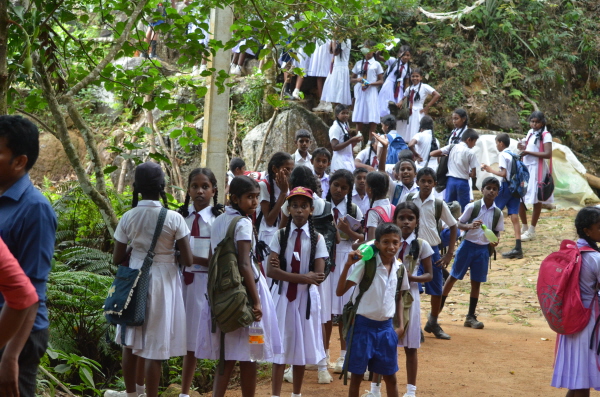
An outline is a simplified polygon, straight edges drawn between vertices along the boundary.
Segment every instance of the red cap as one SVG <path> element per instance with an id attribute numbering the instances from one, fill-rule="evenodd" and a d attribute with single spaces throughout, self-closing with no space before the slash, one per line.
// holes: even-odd
<path id="1" fill-rule="evenodd" d="M 286 199 L 287 200 L 294 196 L 303 196 L 307 197 L 312 200 L 313 198 L 313 191 L 310 189 L 300 186 L 297 187 L 291 190 Z"/>

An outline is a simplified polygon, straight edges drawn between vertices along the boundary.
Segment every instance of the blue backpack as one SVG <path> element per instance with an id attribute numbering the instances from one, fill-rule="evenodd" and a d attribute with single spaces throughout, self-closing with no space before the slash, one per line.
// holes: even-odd
<path id="1" fill-rule="evenodd" d="M 505 151 L 512 156 L 511 175 L 505 178 L 508 183 L 510 191 L 513 197 L 519 198 L 523 198 L 526 194 L 528 189 L 528 183 L 530 174 L 526 165 L 521 161 L 519 156 L 509 151 Z"/>
<path id="2" fill-rule="evenodd" d="M 386 160 L 386 164 L 396 164 L 399 160 L 398 156 L 400 152 L 405 149 L 408 149 L 408 145 L 400 135 L 398 135 L 393 140 L 391 134 L 386 134 L 387 139 L 389 140 L 389 144 L 388 149 Z"/>

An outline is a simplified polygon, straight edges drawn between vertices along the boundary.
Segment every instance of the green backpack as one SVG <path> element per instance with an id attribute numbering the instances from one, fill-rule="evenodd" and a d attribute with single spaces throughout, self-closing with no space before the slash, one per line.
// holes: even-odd
<path id="1" fill-rule="evenodd" d="M 474 202 L 473 209 L 470 218 L 467 223 L 472 223 L 479 214 L 481 210 L 483 199 L 481 199 Z M 498 207 L 494 207 L 494 211 L 492 225 L 491 230 L 495 232 L 495 230 L 499 221 L 500 217 L 502 213 Z M 490 256 L 490 267 L 491 269 L 491 264 L 492 256 L 496 261 L 496 251 L 494 246 L 488 245 L 488 249 Z"/>

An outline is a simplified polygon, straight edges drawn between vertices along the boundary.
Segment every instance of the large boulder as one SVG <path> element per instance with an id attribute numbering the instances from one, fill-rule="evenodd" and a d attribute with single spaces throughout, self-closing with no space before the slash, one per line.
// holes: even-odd
<path id="1" fill-rule="evenodd" d="M 265 170 L 271 156 L 278 151 L 284 151 L 293 154 L 296 150 L 296 145 L 294 139 L 296 131 L 300 129 L 307 129 L 313 134 L 313 143 L 309 151 L 313 151 L 316 147 L 324 147 L 331 151 L 328 134 L 329 126 L 323 122 L 323 120 L 305 108 L 290 102 L 289 106 L 282 110 L 277 116 L 267 139 L 264 152 L 259 165 L 258 170 Z M 257 126 L 247 134 L 242 143 L 243 151 L 242 156 L 246 163 L 248 169 L 253 168 L 256 160 L 259 155 L 264 138 L 270 123 L 270 119 L 268 121 Z"/>
<path id="2" fill-rule="evenodd" d="M 51 134 L 46 132 L 42 132 L 39 139 L 40 147 L 40 151 L 38 159 L 30 172 L 30 176 L 34 184 L 41 185 L 45 177 L 54 182 L 74 178 L 74 171 L 65 153 L 61 142 Z M 79 155 L 80 159 L 84 159 L 87 153 L 85 144 L 81 136 L 76 133 L 71 131 L 69 134 L 76 151 Z M 86 162 L 82 165 L 86 166 Z"/>

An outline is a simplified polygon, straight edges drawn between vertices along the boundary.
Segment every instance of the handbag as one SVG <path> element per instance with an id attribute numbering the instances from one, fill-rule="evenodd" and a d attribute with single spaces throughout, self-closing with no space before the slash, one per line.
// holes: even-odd
<path id="1" fill-rule="evenodd" d="M 127 326 L 139 326 L 144 324 L 146 311 L 146 304 L 149 285 L 149 273 L 155 254 L 154 249 L 157 241 L 162 231 L 167 212 L 167 208 L 161 208 L 156 227 L 150 247 L 142 265 L 141 269 L 133 269 L 127 266 L 119 266 L 114 280 L 109 290 L 103 307 L 105 317 L 110 324 L 117 325 L 121 325 L 121 343 L 125 345 L 125 331 Z"/>
<path id="2" fill-rule="evenodd" d="M 538 167 L 537 190 L 537 199 L 540 201 L 546 201 L 550 198 L 553 193 L 555 187 L 553 178 L 552 173 L 552 156 L 549 162 L 549 171 L 542 182 L 542 176 L 544 165 L 544 160 L 540 158 Z M 541 139 L 540 146 L 540 151 L 543 151 L 543 139 Z"/>

